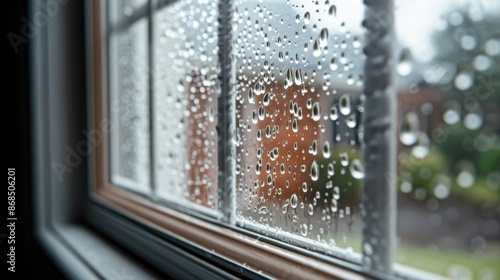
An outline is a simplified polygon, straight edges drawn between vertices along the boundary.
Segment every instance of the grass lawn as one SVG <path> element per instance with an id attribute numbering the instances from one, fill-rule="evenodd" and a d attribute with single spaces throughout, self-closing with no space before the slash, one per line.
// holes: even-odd
<path id="1" fill-rule="evenodd" d="M 397 255 L 396 259 L 398 263 L 406 265 L 444 276 L 449 276 L 449 268 L 452 266 L 459 266 L 468 270 L 472 279 L 500 279 L 500 252 L 498 249 L 487 254 L 476 254 L 457 251 L 434 251 L 422 248 L 398 246 Z"/>

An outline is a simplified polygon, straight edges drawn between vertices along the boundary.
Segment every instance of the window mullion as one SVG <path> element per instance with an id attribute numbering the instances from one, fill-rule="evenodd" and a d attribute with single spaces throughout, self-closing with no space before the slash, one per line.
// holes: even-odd
<path id="1" fill-rule="evenodd" d="M 156 4 L 156 0 L 149 0 L 147 4 L 148 8 L 148 14 L 147 12 L 148 22 L 148 72 L 149 75 L 148 80 L 149 106 L 149 121 L 150 145 L 149 149 L 150 153 L 150 185 L 152 198 L 155 199 L 157 198 L 156 186 L 156 173 L 155 138 L 155 97 L 154 86 L 155 82 L 154 71 L 154 47 L 155 43 L 154 36 L 155 32 L 154 31 L 153 17 L 155 10 Z"/>
<path id="2" fill-rule="evenodd" d="M 217 126 L 218 136 L 218 148 L 219 152 L 218 156 L 219 176 L 219 209 L 222 214 L 222 221 L 228 223 L 232 222 L 234 215 L 234 193 L 235 172 L 234 170 L 236 153 L 232 138 L 237 136 L 235 128 L 234 80 L 234 72 L 231 55 L 232 51 L 232 16 L 233 10 L 232 8 L 233 0 L 220 0 L 218 7 L 218 54 L 220 69 L 218 77 L 219 86 L 218 105 L 218 122 Z"/>
<path id="3" fill-rule="evenodd" d="M 365 50 L 366 60 L 364 69 L 365 79 L 364 127 L 364 141 L 363 146 L 365 171 L 363 194 L 363 264 L 366 269 L 376 273 L 387 274 L 391 273 L 395 248 L 396 226 L 396 208 L 395 183 L 392 179 L 396 173 L 395 161 L 396 157 L 395 127 L 396 123 L 396 101 L 397 97 L 393 88 L 393 64 L 392 60 L 393 28 L 393 0 L 371 0 L 365 2 L 366 6 L 365 17 L 363 24 L 366 30 L 366 41 Z"/>

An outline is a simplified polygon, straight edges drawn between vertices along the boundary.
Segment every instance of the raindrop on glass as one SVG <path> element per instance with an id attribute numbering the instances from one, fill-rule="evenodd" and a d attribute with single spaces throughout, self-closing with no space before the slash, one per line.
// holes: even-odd
<path id="1" fill-rule="evenodd" d="M 417 114 L 413 112 L 408 112 L 403 118 L 401 122 L 400 134 L 399 137 L 402 144 L 409 146 L 415 144 L 418 138 L 419 132 L 419 122 Z"/>
<path id="2" fill-rule="evenodd" d="M 317 181 L 319 177 L 319 167 L 315 160 L 314 162 L 313 160 L 312 166 L 311 164 L 311 169 L 310 176 L 313 181 Z"/>
<path id="3" fill-rule="evenodd" d="M 413 68 L 412 63 L 411 53 L 409 49 L 408 48 L 404 48 L 401 52 L 398 62 L 397 66 L 397 70 L 398 74 L 402 76 L 406 76 L 410 74 Z"/>
<path id="4" fill-rule="evenodd" d="M 347 166 L 349 162 L 349 157 L 347 153 L 345 152 L 339 154 L 340 158 L 341 165 L 343 166 Z"/>
<path id="5" fill-rule="evenodd" d="M 330 118 L 333 122 L 334 121 L 338 119 L 338 111 L 336 106 L 334 104 L 330 109 Z"/>
<path id="6" fill-rule="evenodd" d="M 331 150 L 330 145 L 328 141 L 329 140 L 325 140 L 323 147 L 323 155 L 325 158 L 329 158 L 331 155 Z"/>
<path id="7" fill-rule="evenodd" d="M 294 192 L 291 196 L 290 201 L 290 205 L 292 208 L 296 208 L 298 204 L 298 198 L 296 194 Z"/>
<path id="8" fill-rule="evenodd" d="M 351 175 L 356 179 L 360 179 L 364 178 L 365 174 L 364 169 L 359 159 L 355 159 L 351 161 L 350 169 Z"/>
<path id="9" fill-rule="evenodd" d="M 340 111 L 343 115 L 347 115 L 351 113 L 350 99 L 349 95 L 345 94 L 340 97 L 339 104 Z"/>
<path id="10" fill-rule="evenodd" d="M 321 117 L 320 108 L 320 104 L 319 102 L 315 102 L 312 107 L 312 113 L 311 117 L 314 121 L 318 121 Z"/>
<path id="11" fill-rule="evenodd" d="M 330 7 L 328 11 L 329 15 L 335 18 L 337 15 L 337 10 L 335 5 L 334 5 L 330 6 Z"/>

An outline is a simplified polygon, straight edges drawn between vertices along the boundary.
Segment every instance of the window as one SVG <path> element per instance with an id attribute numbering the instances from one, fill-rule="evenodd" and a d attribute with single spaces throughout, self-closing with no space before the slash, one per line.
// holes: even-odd
<path id="1" fill-rule="evenodd" d="M 186 247 L 214 257 L 219 265 L 234 273 L 234 266 L 275 278 L 300 277 L 396 277 L 487 279 L 498 277 L 500 216 L 498 211 L 500 182 L 498 58 L 500 54 L 500 38 L 496 29 L 500 6 L 492 1 L 431 4 L 426 2 L 358 1 L 138 1 L 106 2 L 91 4 L 92 74 L 92 128 L 111 127 L 93 158 L 92 196 L 95 201 L 139 222 Z"/>

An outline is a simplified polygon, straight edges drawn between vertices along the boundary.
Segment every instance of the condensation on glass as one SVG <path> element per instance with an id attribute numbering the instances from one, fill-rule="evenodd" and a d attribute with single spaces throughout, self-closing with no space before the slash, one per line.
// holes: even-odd
<path id="1" fill-rule="evenodd" d="M 396 64 L 398 96 L 398 141 L 397 170 L 398 199 L 397 220 L 398 240 L 397 259 L 398 263 L 456 279 L 498 279 L 500 275 L 500 139 L 500 35 L 500 3 L 496 1 L 422 1 L 410 2 L 398 1 L 395 10 L 397 41 Z"/>
<path id="2" fill-rule="evenodd" d="M 154 61 L 154 120 L 155 176 L 156 194 L 160 198 L 181 203 L 187 202 L 190 206 L 202 206 L 206 209 L 217 209 L 217 178 L 218 174 L 217 163 L 217 100 L 219 88 L 217 81 L 218 74 L 217 3 L 213 1 L 181 1 L 162 8 L 153 15 L 155 29 L 153 51 Z"/>
<path id="3" fill-rule="evenodd" d="M 110 37 L 110 86 L 109 115 L 112 127 L 110 138 L 110 159 L 111 171 L 110 178 L 113 183 L 122 187 L 145 194 L 150 193 L 150 161 L 149 154 L 150 144 L 149 121 L 148 70 L 148 62 L 147 19 L 141 19 L 134 23 L 126 29 L 114 32 Z"/>
<path id="4" fill-rule="evenodd" d="M 360 251 L 361 218 L 360 211 L 362 180 L 364 173 L 360 145 L 363 141 L 361 117 L 363 110 L 361 96 L 363 85 L 362 22 L 363 8 L 361 1 L 262 1 L 236 1 L 233 23 L 236 82 L 236 129 L 234 139 L 237 146 L 236 163 L 236 218 L 238 222 L 272 236 L 286 235 L 327 248 L 335 248 L 345 252 Z"/>
<path id="5" fill-rule="evenodd" d="M 124 0 L 118 1 L 114 0 L 112 1 L 108 1 L 109 5 L 109 19 L 111 23 L 117 23 L 125 20 L 130 17 L 135 13 L 142 9 L 145 10 L 147 9 L 148 0 Z"/>

